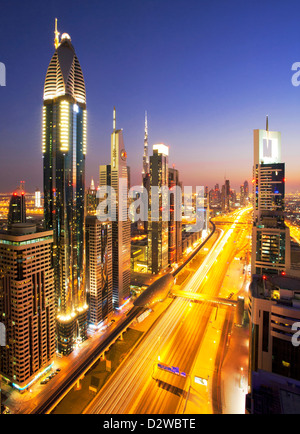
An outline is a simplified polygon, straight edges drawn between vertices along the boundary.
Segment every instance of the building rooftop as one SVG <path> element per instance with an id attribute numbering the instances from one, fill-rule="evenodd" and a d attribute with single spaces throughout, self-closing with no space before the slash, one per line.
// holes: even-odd
<path id="1" fill-rule="evenodd" d="M 271 300 L 275 301 L 279 304 L 289 304 L 300 308 L 300 278 L 295 277 L 286 275 L 263 276 L 259 275 L 253 275 L 252 281 L 250 287 L 251 293 L 253 297 Z"/>

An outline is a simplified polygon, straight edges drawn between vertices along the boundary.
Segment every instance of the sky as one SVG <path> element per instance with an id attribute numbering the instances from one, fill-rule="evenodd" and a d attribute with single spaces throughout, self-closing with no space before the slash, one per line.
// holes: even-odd
<path id="1" fill-rule="evenodd" d="M 300 60 L 300 1 L 262 0 L 87 0 L 41 1 L 1 0 L 0 33 L 0 62 L 6 66 L 6 86 L 0 87 L 0 192 L 12 192 L 21 180 L 25 180 L 27 192 L 42 188 L 41 122 L 43 89 L 46 71 L 54 51 L 54 22 L 57 17 L 59 33 L 69 33 L 84 74 L 87 94 L 88 128 L 88 150 L 86 162 L 86 184 L 93 178 L 97 185 L 99 164 L 110 164 L 110 135 L 112 131 L 113 107 L 117 110 L 117 128 L 122 128 L 133 184 L 141 184 L 144 130 L 144 114 L 147 109 L 149 132 L 149 149 L 156 143 L 164 143 L 170 147 L 169 164 L 178 168 L 183 185 L 213 187 L 216 183 L 223 184 L 225 177 L 230 180 L 233 188 L 238 189 L 241 183 L 252 178 L 253 154 L 253 129 L 265 128 L 265 117 L 269 115 L 269 128 L 282 133 L 282 159 L 286 164 L 287 192 L 300 189 L 300 88 L 292 85 L 292 65 Z"/>

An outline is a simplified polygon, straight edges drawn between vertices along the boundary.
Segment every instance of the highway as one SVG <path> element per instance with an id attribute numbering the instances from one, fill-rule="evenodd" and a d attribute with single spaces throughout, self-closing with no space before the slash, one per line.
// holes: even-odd
<path id="1" fill-rule="evenodd" d="M 164 314 L 145 335 L 138 346 L 128 359 L 123 363 L 88 407 L 84 413 L 125 414 L 174 414 L 183 410 L 192 379 L 188 376 L 192 369 L 194 361 L 203 338 L 213 307 L 210 302 L 191 303 L 188 299 L 177 297 Z M 229 265 L 238 253 L 243 250 L 249 241 L 249 230 L 244 223 L 248 221 L 249 208 L 234 213 L 230 216 L 226 216 L 226 224 L 219 229 L 220 235 L 201 265 L 187 282 L 183 283 L 181 290 L 191 292 L 202 292 L 213 297 L 218 296 Z M 177 367 L 187 375 L 185 379 L 174 374 L 167 373 L 157 368 L 158 362 Z"/>

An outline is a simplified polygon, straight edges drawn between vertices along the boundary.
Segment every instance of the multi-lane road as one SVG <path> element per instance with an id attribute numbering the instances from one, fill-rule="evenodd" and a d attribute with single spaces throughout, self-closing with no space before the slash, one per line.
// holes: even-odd
<path id="1" fill-rule="evenodd" d="M 163 315 L 145 335 L 136 349 L 131 355 L 119 368 L 85 411 L 86 413 L 125 414 L 174 414 L 182 411 L 189 396 L 189 390 L 192 380 L 190 374 L 203 339 L 213 307 L 211 302 L 192 303 L 185 298 L 177 297 Z M 226 217 L 225 225 L 219 220 L 219 236 L 214 245 L 200 266 L 188 281 L 183 283 L 180 289 L 189 292 L 201 292 L 209 296 L 215 297 L 219 295 L 229 265 L 240 252 L 245 250 L 250 243 L 249 209 L 244 209 Z M 186 373 L 186 377 L 165 372 L 157 368 L 158 363 L 179 368 L 180 372 Z"/>

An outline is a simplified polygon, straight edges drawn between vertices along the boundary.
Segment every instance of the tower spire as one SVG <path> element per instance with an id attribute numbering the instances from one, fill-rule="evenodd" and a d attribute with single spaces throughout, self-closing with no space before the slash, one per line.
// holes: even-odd
<path id="1" fill-rule="evenodd" d="M 114 106 L 113 115 L 113 131 L 116 131 L 116 109 Z"/>
<path id="2" fill-rule="evenodd" d="M 60 34 L 57 29 L 57 18 L 55 18 L 55 30 L 54 32 L 55 36 L 54 43 L 55 49 L 57 49 L 59 45 L 59 36 Z"/>
<path id="3" fill-rule="evenodd" d="M 266 117 L 266 131 L 269 131 L 269 125 L 268 118 L 268 114 Z"/>

